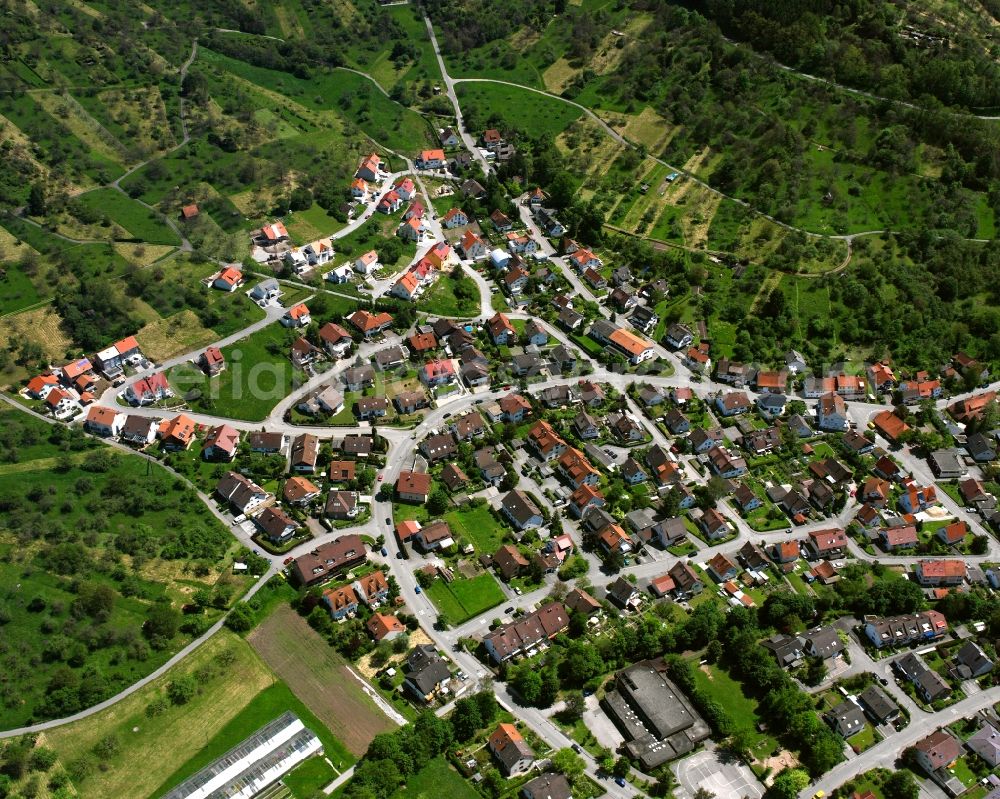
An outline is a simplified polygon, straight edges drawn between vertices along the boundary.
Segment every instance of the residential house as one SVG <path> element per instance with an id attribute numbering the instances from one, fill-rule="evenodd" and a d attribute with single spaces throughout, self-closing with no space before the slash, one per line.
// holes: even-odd
<path id="1" fill-rule="evenodd" d="M 406 676 L 403 683 L 406 688 L 419 699 L 428 703 L 438 696 L 451 677 L 447 662 L 440 655 L 432 644 L 424 644 L 416 647 L 408 656 L 406 662 Z"/>
<path id="2" fill-rule="evenodd" d="M 718 553 L 707 563 L 707 571 L 717 582 L 721 583 L 735 578 L 739 571 L 737 565 L 730 560 L 725 554 Z"/>
<path id="3" fill-rule="evenodd" d="M 614 604 L 626 612 L 637 610 L 641 603 L 641 595 L 635 585 L 623 577 L 618 577 L 615 581 L 608 585 L 607 590 L 607 598 Z"/>
<path id="4" fill-rule="evenodd" d="M 165 372 L 156 372 L 129 385 L 125 392 L 125 398 L 132 405 L 144 406 L 172 397 L 173 393 L 166 376 Z"/>
<path id="5" fill-rule="evenodd" d="M 524 784 L 521 789 L 521 795 L 526 799 L 572 799 L 572 789 L 566 776 L 556 773 L 545 773 Z"/>
<path id="6" fill-rule="evenodd" d="M 290 465 L 292 471 L 310 473 L 315 472 L 319 451 L 319 440 L 317 436 L 310 434 L 302 434 L 293 439 L 291 450 Z"/>
<path id="7" fill-rule="evenodd" d="M 380 267 L 378 254 L 376 250 L 370 250 L 358 257 L 354 262 L 354 270 L 360 274 L 367 276 L 375 272 Z"/>
<path id="8" fill-rule="evenodd" d="M 335 621 L 354 616 L 357 612 L 359 603 L 357 595 L 350 586 L 324 590 L 321 601 Z"/>
<path id="9" fill-rule="evenodd" d="M 425 552 L 441 550 L 446 550 L 454 545 L 454 538 L 450 527 L 445 521 L 435 521 L 422 527 L 415 534 L 414 539 L 419 547 Z"/>
<path id="10" fill-rule="evenodd" d="M 497 485 L 502 481 L 506 474 L 504 467 L 497 461 L 496 454 L 494 447 L 485 447 L 478 450 L 474 453 L 474 458 L 483 480 L 487 485 Z"/>
<path id="11" fill-rule="evenodd" d="M 818 628 L 804 632 L 801 636 L 804 642 L 804 649 L 807 655 L 827 659 L 839 656 L 846 648 L 836 628 L 827 626 Z"/>
<path id="12" fill-rule="evenodd" d="M 359 535 L 351 534 L 339 537 L 335 541 L 320 545 L 313 551 L 299 557 L 293 562 L 292 575 L 297 584 L 307 586 L 320 583 L 367 561 L 367 551 L 363 541 Z"/>
<path id="13" fill-rule="evenodd" d="M 415 160 L 415 166 L 419 169 L 440 169 L 446 167 L 447 161 L 443 149 L 422 150 Z"/>
<path id="14" fill-rule="evenodd" d="M 296 521 L 280 508 L 275 506 L 268 506 L 256 518 L 256 523 L 267 538 L 274 543 L 279 544 L 284 543 L 293 537 L 297 529 L 298 525 Z"/>
<path id="15" fill-rule="evenodd" d="M 799 559 L 801 555 L 799 540 L 794 539 L 783 541 L 774 543 L 771 548 L 771 556 L 774 561 L 780 564 L 792 563 Z"/>
<path id="16" fill-rule="evenodd" d="M 215 492 L 220 498 L 229 503 L 235 510 L 244 515 L 252 516 L 267 504 L 272 498 L 270 494 L 244 475 L 232 471 L 224 475 L 216 485 Z"/>
<path id="17" fill-rule="evenodd" d="M 342 394 L 331 386 L 327 386 L 312 396 L 299 403 L 296 407 L 300 412 L 311 415 L 331 415 L 340 413 L 344 407 L 344 398 Z"/>
<path id="18" fill-rule="evenodd" d="M 431 463 L 454 457 L 458 451 L 457 445 L 454 438 L 450 432 L 430 436 L 423 441 L 420 446 L 421 451 Z"/>
<path id="19" fill-rule="evenodd" d="M 916 547 L 919 542 L 916 526 L 910 524 L 883 528 L 879 532 L 879 538 L 883 548 L 887 551 L 891 552 L 903 549 Z"/>
<path id="20" fill-rule="evenodd" d="M 353 341 L 349 333 L 341 326 L 332 322 L 328 322 L 321 327 L 319 331 L 319 337 L 323 345 L 328 352 L 339 358 L 344 357 L 352 345 Z"/>
<path id="21" fill-rule="evenodd" d="M 534 753 L 515 726 L 508 723 L 501 723 L 488 739 L 488 746 L 489 750 L 499 763 L 503 774 L 509 778 L 525 773 L 530 769 L 534 762 Z"/>
<path id="22" fill-rule="evenodd" d="M 199 364 L 203 371 L 210 377 L 220 373 L 225 367 L 225 359 L 220 349 L 211 345 L 202 354 L 199 358 Z"/>
<path id="23" fill-rule="evenodd" d="M 897 647 L 919 642 L 921 643 L 940 638 L 948 632 L 947 620 L 940 612 L 931 610 L 916 613 L 890 617 L 865 617 L 864 630 L 866 636 L 876 648 Z"/>
<path id="24" fill-rule="evenodd" d="M 592 486 L 584 484 L 574 491 L 571 496 L 569 502 L 569 510 L 571 515 L 578 519 L 583 518 L 589 509 L 603 507 L 605 503 L 604 495 Z"/>
<path id="25" fill-rule="evenodd" d="M 848 420 L 846 403 L 840 395 L 831 392 L 821 396 L 816 406 L 818 427 L 825 431 L 845 431 L 848 427 Z"/>
<path id="26" fill-rule="evenodd" d="M 172 419 L 160 421 L 157 434 L 161 442 L 161 448 L 168 450 L 186 450 L 194 439 L 195 422 L 184 414 L 179 414 Z"/>
<path id="27" fill-rule="evenodd" d="M 986 654 L 978 643 L 970 639 L 965 642 L 954 655 L 954 671 L 957 677 L 962 680 L 982 677 L 993 670 L 994 664 Z"/>
<path id="28" fill-rule="evenodd" d="M 885 410 L 880 412 L 873 417 L 871 421 L 877 431 L 887 439 L 894 443 L 898 443 L 902 435 L 910 430 L 909 426 L 899 418 L 896 414 L 889 410 Z"/>
<path id="29" fill-rule="evenodd" d="M 430 493 L 431 483 L 431 475 L 424 473 L 405 470 L 400 472 L 395 485 L 396 493 L 399 499 L 406 502 L 425 503 Z"/>
<path id="30" fill-rule="evenodd" d="M 516 547 L 509 543 L 500 547 L 492 556 L 492 563 L 503 580 L 508 581 L 522 574 L 530 565 L 528 561 Z"/>
<path id="31" fill-rule="evenodd" d="M 715 405 L 718 411 L 725 417 L 729 417 L 744 413 L 750 409 L 751 405 L 750 401 L 746 394 L 742 392 L 730 392 L 720 395 L 715 401 Z"/>
<path id="32" fill-rule="evenodd" d="M 308 308 L 305 304 L 299 303 L 288 309 L 281 320 L 283 325 L 287 327 L 304 327 L 309 325 L 311 321 L 310 313 Z"/>
<path id="33" fill-rule="evenodd" d="M 963 543 L 969 532 L 966 522 L 962 520 L 957 520 L 938 529 L 935 534 L 940 541 L 949 546 L 957 546 Z"/>
<path id="34" fill-rule="evenodd" d="M 961 743 L 945 728 L 941 728 L 916 743 L 913 748 L 917 762 L 928 775 L 932 776 L 941 771 L 945 770 L 961 757 L 962 752 Z"/>
<path id="35" fill-rule="evenodd" d="M 83 426 L 93 434 L 106 437 L 117 437 L 120 433 L 125 422 L 125 414 L 118 412 L 111 408 L 95 405 L 89 409 Z"/>
<path id="36" fill-rule="evenodd" d="M 920 695 L 926 702 L 931 703 L 944 699 L 951 694 L 951 689 L 947 682 L 936 672 L 929 668 L 919 655 L 911 652 L 896 660 L 893 664 L 894 669 L 912 683 Z"/>
<path id="37" fill-rule="evenodd" d="M 784 411 L 787 399 L 784 394 L 776 393 L 778 394 L 764 394 L 755 398 L 755 404 L 760 415 L 766 419 L 772 420 L 782 415 Z"/>
<path id="38" fill-rule="evenodd" d="M 120 440 L 141 448 L 151 443 L 155 438 L 158 426 L 155 419 L 128 414 L 120 430 Z"/>
<path id="39" fill-rule="evenodd" d="M 467 230 L 463 235 L 458 246 L 467 260 L 481 260 L 487 256 L 487 250 L 488 246 L 485 240 L 472 230 Z"/>
<path id="40" fill-rule="evenodd" d="M 717 540 L 726 537 L 732 533 L 732 529 L 725 517 L 714 508 L 707 508 L 698 521 L 698 525 L 710 541 Z"/>
<path id="41" fill-rule="evenodd" d="M 953 586 L 962 584 L 965 580 L 967 575 L 966 562 L 955 559 L 951 560 L 940 559 L 936 560 L 919 560 L 915 568 L 915 575 L 921 586 Z"/>
<path id="42" fill-rule="evenodd" d="M 690 432 L 690 423 L 687 417 L 677 408 L 671 408 L 664 417 L 664 421 L 672 434 L 680 436 Z"/>
<path id="43" fill-rule="evenodd" d="M 386 641 L 390 641 L 406 633 L 407 628 L 403 624 L 395 615 L 387 615 L 376 612 L 371 615 L 366 623 L 366 627 L 376 642 Z"/>
<path id="44" fill-rule="evenodd" d="M 666 332 L 665 337 L 666 343 L 672 348 L 676 350 L 684 349 L 688 347 L 693 343 L 694 335 L 690 328 L 685 325 L 678 323 L 674 323 L 669 326 Z"/>
<path id="45" fill-rule="evenodd" d="M 674 580 L 675 586 L 675 593 L 679 596 L 691 596 L 699 593 L 705 588 L 704 583 L 694 570 L 687 564 L 682 561 L 678 561 L 668 572 L 669 576 Z"/>
<path id="46" fill-rule="evenodd" d="M 216 275 L 212 283 L 214 288 L 227 292 L 234 292 L 243 282 L 243 275 L 239 268 L 235 266 L 226 266 Z"/>
<path id="47" fill-rule="evenodd" d="M 529 444 L 539 458 L 546 462 L 551 461 L 561 456 L 567 450 L 567 444 L 556 432 L 547 421 L 541 420 L 530 429 L 527 439 Z"/>
<path id="48" fill-rule="evenodd" d="M 847 535 L 842 528 L 832 528 L 828 529 L 810 531 L 806 540 L 807 549 L 813 558 L 827 558 L 843 555 L 848 543 Z"/>
<path id="49" fill-rule="evenodd" d="M 389 401 L 383 397 L 361 397 L 356 400 L 355 407 L 355 414 L 358 419 L 363 421 L 377 419 L 384 417 L 388 413 L 389 405 Z"/>
<path id="50" fill-rule="evenodd" d="M 501 625 L 484 637 L 483 643 L 487 652 L 496 663 L 502 663 L 512 658 L 529 652 L 542 643 L 550 640 L 567 628 L 569 624 L 569 615 L 564 604 L 557 602 L 550 602 L 533 612 L 513 621 Z"/>
<path id="51" fill-rule="evenodd" d="M 241 435 L 238 430 L 227 424 L 223 424 L 211 428 L 205 438 L 202 451 L 203 459 L 211 461 L 232 461 L 236 456 L 239 446 Z"/>
<path id="52" fill-rule="evenodd" d="M 1000 731 L 992 724 L 987 722 L 965 742 L 968 749 L 978 755 L 987 763 L 990 768 L 995 768 L 1000 765 Z"/>
<path id="53" fill-rule="evenodd" d="M 487 321 L 487 328 L 494 344 L 501 345 L 505 345 L 513 343 L 517 337 L 517 333 L 506 315 L 498 312 Z"/>
<path id="54" fill-rule="evenodd" d="M 328 478 L 331 483 L 347 483 L 356 480 L 356 463 L 351 460 L 331 460 L 328 465 Z M 305 478 L 291 478 L 298 480 Z"/>
<path id="55" fill-rule="evenodd" d="M 834 730 L 845 739 L 851 737 L 862 730 L 865 726 L 866 722 L 862 709 L 852 701 L 846 700 L 841 702 L 826 714 L 825 718 Z"/>
<path id="56" fill-rule="evenodd" d="M 306 478 L 297 476 L 292 477 L 285 481 L 282 491 L 283 497 L 285 501 L 292 505 L 303 506 L 308 504 L 319 497 L 320 491 L 318 487 Z"/>
<path id="57" fill-rule="evenodd" d="M 501 501 L 501 511 L 517 531 L 523 531 L 540 527 L 545 523 L 542 513 L 532 499 L 524 491 L 514 490 L 504 495 Z"/>
<path id="58" fill-rule="evenodd" d="M 885 691 L 876 684 L 872 684 L 857 696 L 858 701 L 874 724 L 879 725 L 890 723 L 900 716 L 899 706 L 887 695 Z"/>

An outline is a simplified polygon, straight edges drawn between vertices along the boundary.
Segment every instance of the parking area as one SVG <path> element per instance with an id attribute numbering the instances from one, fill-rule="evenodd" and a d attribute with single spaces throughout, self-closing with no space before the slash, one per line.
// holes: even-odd
<path id="1" fill-rule="evenodd" d="M 692 799 L 698 788 L 703 788 L 717 797 L 731 799 L 760 799 L 764 792 L 763 786 L 757 781 L 752 771 L 742 763 L 719 754 L 718 751 L 706 749 L 674 764 L 673 769 L 678 781 L 678 786 L 674 792 L 675 799 Z"/>

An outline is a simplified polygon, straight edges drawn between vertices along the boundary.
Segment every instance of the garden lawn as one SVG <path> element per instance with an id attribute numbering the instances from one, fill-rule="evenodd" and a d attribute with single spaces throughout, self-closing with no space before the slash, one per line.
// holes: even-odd
<path id="1" fill-rule="evenodd" d="M 441 613 L 453 624 L 460 624 L 502 603 L 505 597 L 500 587 L 491 574 L 485 573 L 473 578 L 456 577 L 450 584 L 441 579 L 436 580 L 426 591 Z"/>
<path id="2" fill-rule="evenodd" d="M 504 536 L 504 530 L 491 513 L 489 506 L 485 505 L 479 507 L 456 510 L 446 514 L 444 518 L 458 536 L 465 538 L 475 547 L 478 553 L 492 554 L 502 545 Z"/>
<path id="3" fill-rule="evenodd" d="M 153 244 L 180 245 L 180 240 L 176 233 L 166 224 L 161 214 L 151 211 L 119 191 L 109 188 L 101 188 L 79 196 L 78 200 L 94 211 L 107 216 L 126 230 L 135 238 Z"/>
<path id="4" fill-rule="evenodd" d="M 222 350 L 227 366 L 221 374 L 211 378 L 192 365 L 179 366 L 170 371 L 169 378 L 179 396 L 186 397 L 192 410 L 237 419 L 252 421 L 262 421 L 277 403 L 291 392 L 295 383 L 304 377 L 302 371 L 293 367 L 288 355 L 291 342 L 298 334 L 283 327 L 277 323 L 273 323 Z"/>
<path id="5" fill-rule="evenodd" d="M 449 799 L 479 799 L 479 795 L 447 762 L 443 756 L 439 756 L 428 763 L 408 780 L 406 785 L 399 789 L 392 795 L 391 799 L 438 799 L 438 797 L 449 797 Z"/>

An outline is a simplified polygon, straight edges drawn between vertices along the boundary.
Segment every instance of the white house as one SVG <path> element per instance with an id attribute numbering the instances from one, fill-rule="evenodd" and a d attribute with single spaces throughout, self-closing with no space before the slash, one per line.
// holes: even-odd
<path id="1" fill-rule="evenodd" d="M 354 263 L 354 270 L 359 273 L 366 276 L 371 274 L 379 268 L 378 253 L 374 250 L 370 250 L 359 257 Z"/>

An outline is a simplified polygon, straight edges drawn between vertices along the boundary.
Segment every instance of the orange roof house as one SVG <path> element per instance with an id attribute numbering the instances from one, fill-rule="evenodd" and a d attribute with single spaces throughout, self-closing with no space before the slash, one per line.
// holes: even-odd
<path id="1" fill-rule="evenodd" d="M 889 410 L 884 410 L 873 417 L 872 422 L 879 433 L 891 441 L 895 442 L 898 441 L 900 436 L 910 430 L 909 426 L 893 412 Z"/>
<path id="2" fill-rule="evenodd" d="M 161 421 L 158 430 L 158 435 L 165 447 L 187 448 L 193 439 L 195 428 L 195 422 L 184 414 L 179 414 L 172 419 Z"/>

